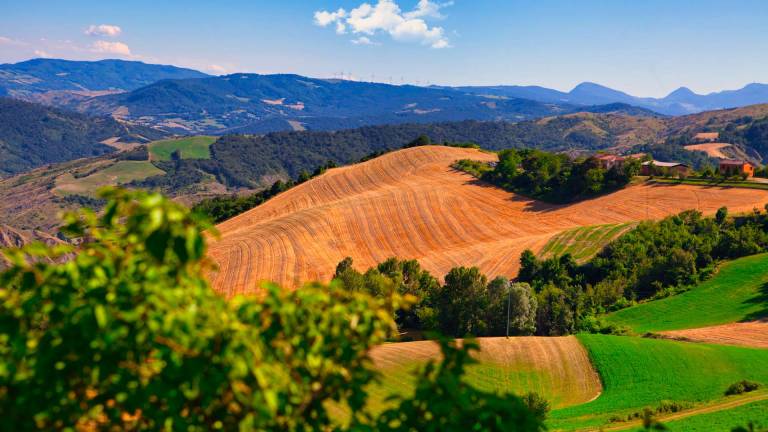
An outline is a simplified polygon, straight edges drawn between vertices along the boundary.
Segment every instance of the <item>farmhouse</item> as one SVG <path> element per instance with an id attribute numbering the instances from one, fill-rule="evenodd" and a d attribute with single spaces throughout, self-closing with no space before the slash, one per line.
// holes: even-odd
<path id="1" fill-rule="evenodd" d="M 642 163 L 641 168 L 641 175 L 649 176 L 650 175 L 657 175 L 661 173 L 668 172 L 674 175 L 682 175 L 684 176 L 690 174 L 690 167 L 684 164 L 676 162 L 663 162 L 652 160 L 654 161 L 647 161 Z"/>
<path id="2" fill-rule="evenodd" d="M 716 142 L 719 137 L 719 133 L 717 132 L 702 132 L 694 135 L 694 140 L 698 142 Z"/>
<path id="3" fill-rule="evenodd" d="M 619 168 L 622 167 L 627 158 L 615 155 L 606 154 L 604 155 L 599 155 L 594 157 L 599 163 L 601 167 L 607 170 L 612 168 L 615 166 Z"/>
<path id="4" fill-rule="evenodd" d="M 721 160 L 719 163 L 719 170 L 720 174 L 725 176 L 744 175 L 751 178 L 754 174 L 754 166 L 750 163 L 746 161 L 740 160 Z"/>

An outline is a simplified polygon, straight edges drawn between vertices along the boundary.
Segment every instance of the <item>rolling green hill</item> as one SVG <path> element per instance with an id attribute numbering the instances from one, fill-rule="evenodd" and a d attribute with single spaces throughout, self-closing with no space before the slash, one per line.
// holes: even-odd
<path id="1" fill-rule="evenodd" d="M 606 316 L 609 322 L 617 325 L 629 327 L 637 333 L 694 328 L 715 325 L 760 318 L 768 315 L 768 254 L 760 254 L 739 259 L 723 264 L 715 276 L 687 292 L 667 298 L 644 303 L 612 313 Z"/>
<path id="2" fill-rule="evenodd" d="M 646 407 L 657 408 L 662 401 L 676 402 L 689 406 L 722 399 L 728 386 L 737 381 L 745 379 L 768 385 L 768 350 L 692 343 L 643 338 L 601 335 L 579 335 L 578 338 L 585 347 L 603 382 L 603 393 L 593 402 L 553 411 L 549 425 L 554 429 L 572 429 L 578 427 L 594 427 L 608 423 L 611 417 L 618 416 L 623 418 Z"/>

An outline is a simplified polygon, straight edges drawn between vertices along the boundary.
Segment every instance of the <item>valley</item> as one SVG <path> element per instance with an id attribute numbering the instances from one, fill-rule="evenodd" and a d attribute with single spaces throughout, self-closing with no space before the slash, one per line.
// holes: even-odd
<path id="1" fill-rule="evenodd" d="M 683 86 L 664 97 L 639 97 L 586 81 L 565 92 L 539 86 L 401 85 L 290 74 L 235 73 L 207 74 L 192 69 L 123 60 L 79 61 L 36 59 L 0 66 L 0 249 L 0 324 L 0 429 L 7 430 L 431 430 L 601 431 L 667 427 L 671 431 L 726 431 L 754 420 L 757 431 L 768 424 L 768 174 L 768 86 L 760 84 L 700 95 Z M 354 33 L 354 17 L 343 9 L 314 16 L 316 26 L 335 22 L 337 35 Z M 421 0 L 402 20 L 434 18 L 442 6 Z M 82 37 L 91 37 L 116 38 L 120 28 L 90 26 Z M 122 49 L 123 42 L 94 39 L 94 45 Z M 16 42 L 0 34 L 0 51 Z M 61 228 L 63 212 L 79 212 Z"/>

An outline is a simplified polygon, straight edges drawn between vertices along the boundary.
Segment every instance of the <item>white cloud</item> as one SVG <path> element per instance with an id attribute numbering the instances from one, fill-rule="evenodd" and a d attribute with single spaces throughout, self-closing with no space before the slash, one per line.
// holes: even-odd
<path id="1" fill-rule="evenodd" d="M 86 29 L 84 33 L 89 36 L 93 36 L 97 37 L 100 36 L 115 37 L 119 36 L 122 32 L 121 27 L 114 25 L 102 24 L 100 25 L 91 25 Z"/>
<path id="2" fill-rule="evenodd" d="M 211 64 L 206 67 L 208 71 L 216 75 L 223 75 L 227 74 L 227 69 L 224 67 L 220 65 L 216 64 Z"/>
<path id="3" fill-rule="evenodd" d="M 361 36 L 361 37 L 354 39 L 351 40 L 351 43 L 357 45 L 378 45 L 380 44 L 373 41 L 369 38 L 365 36 Z"/>
<path id="4" fill-rule="evenodd" d="M 437 3 L 430 0 L 420 0 L 414 10 L 404 13 L 394 0 L 378 0 L 375 6 L 365 2 L 348 12 L 340 7 L 336 12 L 318 11 L 314 14 L 315 24 L 324 27 L 336 24 L 336 33 L 343 34 L 349 28 L 353 34 L 362 34 L 370 36 L 380 32 L 387 33 L 395 40 L 406 42 L 417 42 L 437 49 L 451 47 L 443 27 L 431 26 L 425 20 L 429 18 L 439 19 L 444 18 L 439 9 L 451 5 L 453 2 Z M 370 42 L 369 38 L 363 36 L 351 41 L 357 44 L 365 44 L 362 38 Z"/>
<path id="5" fill-rule="evenodd" d="M 99 40 L 94 42 L 91 47 L 92 52 L 115 54 L 125 56 L 132 56 L 130 49 L 127 45 L 121 42 L 111 42 Z"/>
<path id="6" fill-rule="evenodd" d="M 35 50 L 34 53 L 35 56 L 39 58 L 50 58 L 51 56 L 50 54 L 43 50 Z"/>
<path id="7" fill-rule="evenodd" d="M 414 18 L 427 17 L 441 19 L 445 17 L 440 12 L 441 8 L 453 5 L 453 1 L 442 3 L 431 2 L 430 0 L 419 0 L 416 9 L 405 14 L 404 17 L 410 19 Z"/>
<path id="8" fill-rule="evenodd" d="M 342 34 L 346 33 L 346 27 L 343 20 L 346 16 L 346 12 L 343 8 L 339 8 L 336 12 L 319 11 L 315 12 L 314 16 L 315 24 L 322 27 L 325 27 L 332 23 L 336 24 L 336 34 Z"/>

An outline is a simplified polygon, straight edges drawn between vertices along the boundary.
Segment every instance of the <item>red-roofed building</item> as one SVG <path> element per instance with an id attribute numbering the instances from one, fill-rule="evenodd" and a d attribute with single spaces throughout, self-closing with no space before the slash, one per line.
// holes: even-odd
<path id="1" fill-rule="evenodd" d="M 626 159 L 625 157 L 615 155 L 607 154 L 602 155 L 596 155 L 595 158 L 600 164 L 601 167 L 607 170 L 611 169 L 615 166 L 619 168 L 622 167 Z"/>
<path id="2" fill-rule="evenodd" d="M 719 170 L 720 174 L 724 176 L 745 175 L 748 177 L 752 177 L 754 174 L 754 166 L 750 163 L 746 161 L 740 160 L 721 160 L 719 163 Z"/>

